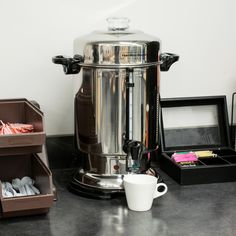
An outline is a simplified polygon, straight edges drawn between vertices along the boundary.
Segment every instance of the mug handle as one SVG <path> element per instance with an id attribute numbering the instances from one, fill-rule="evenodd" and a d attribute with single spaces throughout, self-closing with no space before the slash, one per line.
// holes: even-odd
<path id="1" fill-rule="evenodd" d="M 154 197 L 152 198 L 156 198 L 161 196 L 165 194 L 168 190 L 168 188 L 166 184 L 164 183 L 157 183 L 156 190 L 154 194 Z M 161 186 L 165 187 L 164 191 L 160 192 L 159 193 L 158 188 Z"/>

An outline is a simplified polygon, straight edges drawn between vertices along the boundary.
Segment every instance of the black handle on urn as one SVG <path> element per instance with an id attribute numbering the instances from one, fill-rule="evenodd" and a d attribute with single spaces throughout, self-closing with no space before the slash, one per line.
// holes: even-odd
<path id="1" fill-rule="evenodd" d="M 160 56 L 160 60 L 162 63 L 160 66 L 160 70 L 163 71 L 168 71 L 172 64 L 177 61 L 179 60 L 179 56 L 175 54 L 169 53 L 162 53 Z"/>
<path id="2" fill-rule="evenodd" d="M 52 62 L 56 64 L 61 64 L 63 67 L 64 73 L 67 74 L 77 74 L 79 73 L 81 68 L 79 64 L 80 63 L 84 61 L 84 58 L 80 55 L 75 54 L 73 58 L 65 57 L 61 55 L 56 56 L 52 58 Z"/>

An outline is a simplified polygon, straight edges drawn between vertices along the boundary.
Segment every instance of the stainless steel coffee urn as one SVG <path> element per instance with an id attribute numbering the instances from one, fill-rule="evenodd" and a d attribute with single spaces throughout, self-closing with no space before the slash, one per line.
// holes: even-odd
<path id="1" fill-rule="evenodd" d="M 158 121 L 160 89 L 160 71 L 167 71 L 174 62 L 178 60 L 178 55 L 167 53 L 161 53 L 161 43 L 159 39 L 139 31 L 130 31 L 128 18 L 108 18 L 108 31 L 96 31 L 84 37 L 76 39 L 74 43 L 74 58 L 59 56 L 53 58 L 54 63 L 63 65 L 65 74 L 78 74 L 82 69 L 82 83 L 75 97 L 75 135 L 77 148 L 87 156 L 87 166 L 80 168 L 74 176 L 70 186 L 75 192 L 101 198 L 109 198 L 116 193 L 123 192 L 122 180 L 124 175 L 131 173 L 138 173 L 145 172 L 148 167 L 151 153 L 155 151 L 158 145 Z"/>

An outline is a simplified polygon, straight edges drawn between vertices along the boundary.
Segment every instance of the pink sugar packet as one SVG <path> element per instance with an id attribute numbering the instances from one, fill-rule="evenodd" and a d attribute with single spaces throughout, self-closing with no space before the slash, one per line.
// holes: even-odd
<path id="1" fill-rule="evenodd" d="M 192 152 L 188 152 L 190 153 L 174 153 L 172 156 L 172 157 L 175 161 L 175 162 L 179 163 L 180 162 L 193 162 L 198 160 L 196 154 Z"/>

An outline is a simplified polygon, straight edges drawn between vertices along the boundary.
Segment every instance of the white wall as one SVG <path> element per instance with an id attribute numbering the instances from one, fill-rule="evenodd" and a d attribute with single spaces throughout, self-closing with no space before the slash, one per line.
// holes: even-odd
<path id="1" fill-rule="evenodd" d="M 60 66 L 52 64 L 51 59 L 54 55 L 62 54 L 72 56 L 74 38 L 85 34 L 97 29 L 104 29 L 106 25 L 106 18 L 110 16 L 127 16 L 131 21 L 131 27 L 159 37 L 162 41 L 162 51 L 173 52 L 180 55 L 180 61 L 172 66 L 171 71 L 162 73 L 161 91 L 162 97 L 213 95 L 227 95 L 229 107 L 231 106 L 231 95 L 236 89 L 236 1 L 232 0 L 145 0 L 102 0 L 98 1 L 90 0 L 7 0 L 0 0 L 0 80 L 1 87 L 0 98 L 14 98 L 24 97 L 30 100 L 38 100 L 45 115 L 46 131 L 48 135 L 67 134 L 73 133 L 73 77 L 64 75 Z"/>

